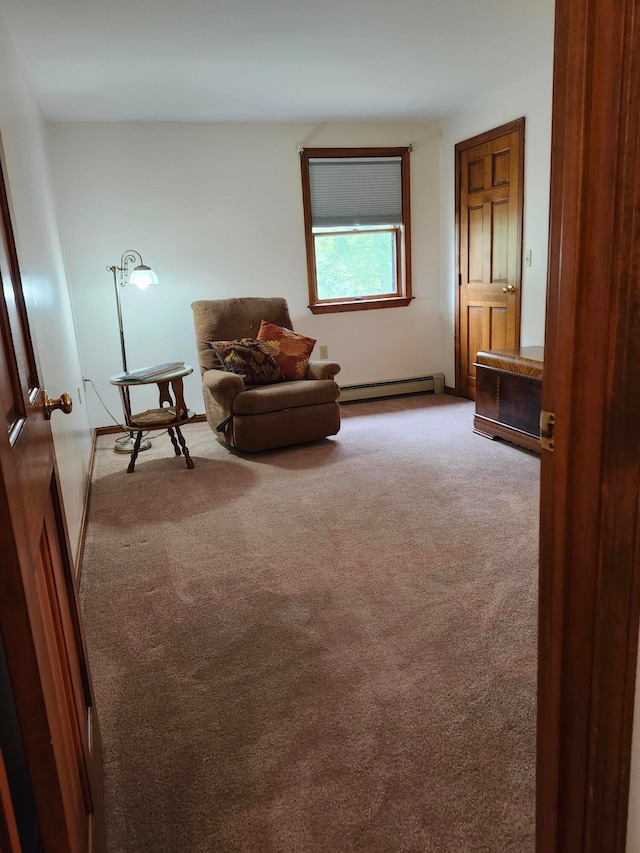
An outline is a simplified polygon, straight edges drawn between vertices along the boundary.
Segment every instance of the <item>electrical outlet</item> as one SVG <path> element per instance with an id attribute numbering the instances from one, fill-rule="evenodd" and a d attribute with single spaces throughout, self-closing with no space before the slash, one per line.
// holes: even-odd
<path id="1" fill-rule="evenodd" d="M 328 346 L 326 345 L 322 345 L 319 347 L 319 351 L 320 359 L 324 360 L 328 359 Z"/>

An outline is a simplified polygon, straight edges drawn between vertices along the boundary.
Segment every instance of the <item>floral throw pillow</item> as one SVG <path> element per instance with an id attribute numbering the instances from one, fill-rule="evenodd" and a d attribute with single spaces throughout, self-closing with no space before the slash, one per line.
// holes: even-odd
<path id="1" fill-rule="evenodd" d="M 262 320 L 258 334 L 256 339 L 264 344 L 278 365 L 284 378 L 288 380 L 305 379 L 309 358 L 317 340 L 294 332 L 286 328 Z"/>
<path id="2" fill-rule="evenodd" d="M 258 340 L 250 338 L 243 338 L 232 341 L 216 341 L 211 344 L 219 359 L 224 370 L 242 376 L 246 385 L 256 385 L 269 384 L 281 381 L 282 377 L 280 369 L 267 347 Z"/>

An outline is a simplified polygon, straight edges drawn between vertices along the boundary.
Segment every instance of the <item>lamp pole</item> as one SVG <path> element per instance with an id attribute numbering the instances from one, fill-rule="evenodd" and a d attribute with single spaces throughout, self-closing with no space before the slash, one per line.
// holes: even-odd
<path id="1" fill-rule="evenodd" d="M 120 342 L 122 359 L 123 371 L 128 372 L 125 343 L 120 292 L 116 274 L 120 272 L 121 283 L 120 286 L 124 287 L 123 274 L 125 268 L 114 265 L 107 267 L 107 271 L 111 271 L 113 275 L 114 286 L 116 298 L 117 309 L 119 328 Z"/>
<path id="2" fill-rule="evenodd" d="M 120 288 L 124 288 L 130 279 L 129 272 L 129 265 L 138 261 L 140 263 L 134 268 L 133 273 L 142 273 L 146 275 L 146 283 L 140 288 L 144 290 L 149 283 L 157 283 L 157 277 L 150 268 L 144 264 L 141 254 L 134 250 L 126 250 L 122 255 L 119 265 L 106 266 L 106 270 L 112 272 L 116 299 L 123 373 L 128 373 L 121 301 Z M 116 439 L 115 451 L 122 453 L 129 453 L 133 451 L 134 438 L 132 430 L 126 439 Z M 129 386 L 125 386 L 124 390 L 128 410 L 131 411 L 130 394 Z M 146 438 L 140 445 L 139 450 L 145 450 L 151 447 L 151 442 Z"/>

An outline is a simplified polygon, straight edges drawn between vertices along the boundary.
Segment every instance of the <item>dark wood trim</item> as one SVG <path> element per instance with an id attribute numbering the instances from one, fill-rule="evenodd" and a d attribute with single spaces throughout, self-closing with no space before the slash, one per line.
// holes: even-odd
<path id="1" fill-rule="evenodd" d="M 456 389 L 452 387 L 444 385 L 444 393 L 453 396 L 460 396 Z"/>
<path id="2" fill-rule="evenodd" d="M 461 396 L 461 360 L 460 321 L 461 299 L 460 294 L 461 282 L 460 259 L 460 219 L 461 197 L 461 150 L 456 144 L 455 149 L 454 188 L 455 209 L 454 214 L 454 245 L 455 265 L 454 272 L 455 306 L 454 349 L 454 372 L 455 392 L 456 396 Z"/>
<path id="3" fill-rule="evenodd" d="M 382 308 L 405 307 L 411 303 L 414 297 L 387 297 L 379 299 L 364 299 L 351 302 L 340 302 L 311 304 L 308 306 L 313 314 L 339 313 L 343 312 L 376 309 Z"/>
<path id="4" fill-rule="evenodd" d="M 358 147 L 348 147 L 344 148 L 336 147 L 326 148 L 322 147 L 316 148 L 304 148 L 300 154 L 308 159 L 319 157 L 327 158 L 332 157 L 338 158 L 353 157 L 390 157 L 403 156 L 409 153 L 410 149 L 406 146 L 387 147 L 381 146 L 362 146 Z"/>
<path id="5" fill-rule="evenodd" d="M 121 434 L 124 436 L 126 432 L 122 427 L 114 425 L 109 425 L 105 426 L 94 428 L 94 435 L 115 434 Z M 94 442 L 95 444 L 95 437 Z"/>
<path id="6" fill-rule="evenodd" d="M 554 452 L 542 451 L 538 702 L 537 853 L 621 853 L 625 850 L 640 600 L 640 455 L 637 448 L 640 408 L 640 336 L 636 333 L 640 307 L 640 147 L 640 46 L 636 0 L 557 0 L 553 122 L 549 271 L 545 351 L 544 409 L 555 413 Z"/>
<path id="7" fill-rule="evenodd" d="M 512 123 L 520 128 L 520 153 L 518 165 L 519 179 L 519 191 L 518 206 L 519 212 L 518 221 L 516 275 L 516 316 L 515 318 L 517 347 L 521 341 L 522 299 L 523 265 L 524 215 L 525 183 L 526 132 L 526 119 L 523 117 Z"/>
<path id="8" fill-rule="evenodd" d="M 317 299 L 317 286 L 315 264 L 314 242 L 312 236 L 312 222 L 311 197 L 308 160 L 312 156 L 311 152 L 319 149 L 305 149 L 300 155 L 302 186 L 304 225 L 309 301 L 309 307 L 315 306 Z"/>
<path id="9" fill-rule="evenodd" d="M 495 128 L 491 129 L 459 143 L 455 146 L 456 153 L 460 153 L 463 151 L 485 143 L 504 135 L 519 131 L 524 138 L 525 120 L 524 116 L 519 118 Z"/>
<path id="10" fill-rule="evenodd" d="M 461 156 L 463 151 L 512 132 L 520 132 L 519 185 L 520 189 L 518 201 L 519 214 L 518 221 L 518 258 L 516 264 L 516 332 L 518 344 L 520 340 L 523 242 L 524 191 L 525 125 L 525 116 L 455 144 L 455 176 L 454 180 L 455 208 L 455 239 L 454 243 L 455 259 L 455 336 L 454 340 L 455 364 L 455 389 L 458 396 L 461 392 L 460 289 L 461 281 L 460 258 L 460 240 L 461 174 Z"/>
<path id="11" fill-rule="evenodd" d="M 403 204 L 403 225 L 404 275 L 403 279 L 397 279 L 401 284 L 400 295 L 410 300 L 412 299 L 412 259 L 411 242 L 412 238 L 411 219 L 410 168 L 410 148 L 405 148 L 402 154 L 402 182 Z"/>
<path id="12" fill-rule="evenodd" d="M 306 255 L 309 299 L 309 308 L 313 314 L 323 314 L 396 307 L 406 307 L 412 300 L 411 214 L 410 189 L 410 147 L 359 147 L 357 148 L 313 148 L 303 149 L 300 153 Z M 368 157 L 402 157 L 402 167 L 403 227 L 401 237 L 397 238 L 402 242 L 402 256 L 397 252 L 397 260 L 400 270 L 397 276 L 398 288 L 398 295 L 378 299 L 374 298 L 334 302 L 319 302 L 317 296 L 317 282 L 315 264 L 315 253 L 312 229 L 311 195 L 309 177 L 309 160 L 315 157 L 333 158 Z"/>
<path id="13" fill-rule="evenodd" d="M 21 853 L 22 849 L 19 838 L 11 794 L 2 752 L 0 749 L 0 850 L 4 853 Z"/>

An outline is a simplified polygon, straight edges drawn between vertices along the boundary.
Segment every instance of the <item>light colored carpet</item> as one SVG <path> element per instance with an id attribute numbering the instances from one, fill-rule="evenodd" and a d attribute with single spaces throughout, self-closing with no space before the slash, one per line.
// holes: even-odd
<path id="1" fill-rule="evenodd" d="M 196 851 L 427 853 L 533 851 L 534 815 L 537 550 L 539 459 L 531 453 L 472 434 L 473 404 L 438 394 L 343 407 L 343 429 L 334 439 L 245 458 L 227 452 L 204 423 L 183 428 L 196 468 L 190 472 L 173 453 L 167 433 L 155 433 L 152 449 L 140 455 L 135 474 L 126 474 L 127 459 L 112 453 L 113 435 L 98 442 L 82 581 L 83 610 L 104 746 L 109 851 L 192 853 Z"/>

